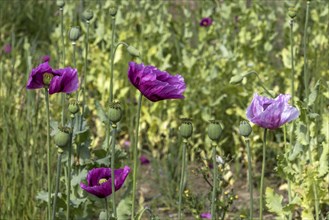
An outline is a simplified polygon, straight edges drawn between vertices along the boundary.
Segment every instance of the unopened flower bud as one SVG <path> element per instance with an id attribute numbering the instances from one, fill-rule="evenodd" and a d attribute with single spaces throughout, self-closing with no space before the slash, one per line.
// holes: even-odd
<path id="1" fill-rule="evenodd" d="M 292 19 L 296 17 L 296 9 L 292 7 L 290 8 L 289 9 L 288 14 L 291 19 L 292 17 Z"/>
<path id="2" fill-rule="evenodd" d="M 110 6 L 109 11 L 111 16 L 114 16 L 112 17 L 116 16 L 117 12 L 117 7 L 113 2 Z"/>
<path id="3" fill-rule="evenodd" d="M 78 40 L 80 36 L 80 28 L 78 27 L 72 27 L 70 30 L 69 35 L 69 39 L 74 42 Z"/>
<path id="4" fill-rule="evenodd" d="M 134 47 L 132 46 L 128 46 L 127 49 L 128 53 L 132 56 L 139 57 L 140 56 L 140 52 Z"/>
<path id="5" fill-rule="evenodd" d="M 244 121 L 240 122 L 239 130 L 240 134 L 241 135 L 245 137 L 247 137 L 251 134 L 252 130 L 251 126 L 250 125 L 247 121 Z"/>
<path id="6" fill-rule="evenodd" d="M 187 139 L 187 138 L 191 137 L 193 130 L 193 126 L 191 120 L 189 119 L 184 118 L 183 120 L 182 118 L 182 123 L 179 128 L 180 133 L 183 138 Z"/>
<path id="7" fill-rule="evenodd" d="M 122 109 L 120 103 L 115 101 L 115 102 L 112 103 L 109 110 L 109 120 L 113 123 L 115 124 L 121 120 L 122 116 Z"/>
<path id="8" fill-rule="evenodd" d="M 219 121 L 215 120 L 211 120 L 210 123 L 209 127 L 208 128 L 208 134 L 209 138 L 213 141 L 219 141 L 220 138 L 222 133 L 222 128 Z"/>
<path id="9" fill-rule="evenodd" d="M 67 127 L 62 127 L 64 128 L 59 128 L 59 131 L 55 134 L 54 139 L 56 145 L 61 148 L 66 146 L 69 143 L 70 139 L 70 129 Z"/>
<path id="10" fill-rule="evenodd" d="M 244 76 L 240 74 L 236 74 L 238 75 L 234 75 L 233 78 L 232 76 L 229 82 L 231 84 L 237 84 L 241 82 L 243 80 Z"/>
<path id="11" fill-rule="evenodd" d="M 56 4 L 58 7 L 62 8 L 66 5 L 65 4 L 64 0 L 57 0 L 56 3 Z"/>
<path id="12" fill-rule="evenodd" d="M 79 110 L 79 102 L 73 98 L 69 100 L 69 104 L 68 109 L 71 114 L 76 114 Z"/>
<path id="13" fill-rule="evenodd" d="M 53 74 L 49 73 L 44 73 L 43 76 L 43 81 L 44 85 L 48 87 L 49 86 L 51 81 L 53 77 Z"/>
<path id="14" fill-rule="evenodd" d="M 88 9 L 86 10 L 82 13 L 82 17 L 87 21 L 89 21 L 93 18 L 93 14 L 94 15 L 92 10 Z"/>

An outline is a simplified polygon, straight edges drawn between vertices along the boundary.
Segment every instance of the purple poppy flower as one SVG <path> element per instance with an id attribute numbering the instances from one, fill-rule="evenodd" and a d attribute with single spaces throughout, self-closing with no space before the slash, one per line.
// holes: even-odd
<path id="1" fill-rule="evenodd" d="M 142 155 L 139 159 L 140 159 L 141 165 L 146 165 L 150 163 L 150 161 L 146 156 Z"/>
<path id="2" fill-rule="evenodd" d="M 207 27 L 211 25 L 213 21 L 210 17 L 204 17 L 206 18 L 202 18 L 200 22 L 200 26 L 205 27 Z"/>
<path id="3" fill-rule="evenodd" d="M 48 55 L 46 55 L 42 57 L 42 62 L 49 62 L 50 60 L 50 56 Z"/>
<path id="4" fill-rule="evenodd" d="M 206 219 L 211 219 L 211 213 L 201 213 L 200 216 L 201 218 Z"/>
<path id="5" fill-rule="evenodd" d="M 44 62 L 37 67 L 33 69 L 30 74 L 26 88 L 29 89 L 36 89 L 43 88 L 46 86 L 44 82 L 44 78 L 45 76 L 49 78 L 49 94 L 52 94 L 62 92 L 69 93 L 73 92 L 77 90 L 79 85 L 77 70 L 70 67 L 65 68 L 56 70 L 51 67 L 48 62 Z"/>
<path id="6" fill-rule="evenodd" d="M 253 123 L 258 125 L 261 127 L 271 129 L 276 129 L 284 124 L 289 122 L 295 119 L 299 116 L 299 110 L 294 107 L 288 104 L 289 98 L 290 100 L 290 95 L 286 95 L 280 94 L 277 98 L 273 99 L 268 98 L 260 96 L 257 94 L 255 94 L 251 104 L 247 109 L 246 115 L 249 120 Z"/>
<path id="7" fill-rule="evenodd" d="M 95 168 L 91 170 L 90 170 L 87 175 L 87 179 L 88 185 L 83 184 L 85 183 L 80 183 L 80 187 L 89 193 L 90 193 L 100 198 L 104 198 L 112 194 L 112 188 L 111 169 L 109 168 Z M 118 169 L 114 171 L 115 181 L 114 179 L 115 191 L 116 191 L 120 189 L 124 183 L 126 178 L 130 171 L 130 167 L 126 166 L 122 169 Z"/>
<path id="8" fill-rule="evenodd" d="M 185 97 L 181 94 L 185 91 L 186 87 L 184 79 L 181 75 L 177 75 L 173 76 L 166 72 L 158 70 L 155 66 L 144 66 L 144 64 L 138 64 L 133 62 L 129 62 L 128 77 L 131 83 L 149 100 L 154 102 L 167 99 L 182 99 Z"/>
<path id="9" fill-rule="evenodd" d="M 10 44 L 5 44 L 3 47 L 4 52 L 7 54 L 11 53 L 12 48 Z"/>

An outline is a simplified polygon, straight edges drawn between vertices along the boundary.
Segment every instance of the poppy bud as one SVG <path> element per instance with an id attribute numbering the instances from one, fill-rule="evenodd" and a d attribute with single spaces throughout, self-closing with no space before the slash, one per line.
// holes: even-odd
<path id="1" fill-rule="evenodd" d="M 54 139 L 56 145 L 61 148 L 66 146 L 69 143 L 70 139 L 70 129 L 67 127 L 62 127 L 64 128 L 59 128 L 59 131 L 55 134 Z"/>
<path id="2" fill-rule="evenodd" d="M 117 12 L 117 7 L 113 2 L 110 6 L 109 11 L 111 16 L 114 16 L 112 17 L 116 16 Z"/>
<path id="3" fill-rule="evenodd" d="M 245 76 L 240 74 L 236 74 L 238 75 L 234 75 L 233 78 L 232 76 L 229 82 L 231 84 L 237 84 L 241 82 Z"/>
<path id="4" fill-rule="evenodd" d="M 57 0 L 56 3 L 56 4 L 58 7 L 63 8 L 65 6 L 65 2 L 62 0 Z"/>
<path id="5" fill-rule="evenodd" d="M 140 56 L 140 52 L 134 47 L 132 46 L 128 46 L 127 49 L 128 53 L 132 56 L 139 57 Z"/>
<path id="6" fill-rule="evenodd" d="M 69 35 L 69 39 L 74 42 L 78 40 L 80 36 L 80 28 L 78 27 L 72 27 L 70 30 Z"/>
<path id="7" fill-rule="evenodd" d="M 82 13 L 82 17 L 87 21 L 89 21 L 93 18 L 93 14 L 94 15 L 92 10 L 88 9 L 86 10 Z"/>
<path id="8" fill-rule="evenodd" d="M 109 111 L 109 120 L 113 123 L 115 124 L 121 120 L 122 116 L 122 111 L 120 103 L 116 101 L 114 101 L 111 105 Z"/>
<path id="9" fill-rule="evenodd" d="M 210 123 L 209 127 L 208 128 L 208 134 L 209 138 L 213 141 L 217 141 L 219 140 L 222 133 L 222 128 L 219 121 L 215 120 L 211 120 Z"/>
<path id="10" fill-rule="evenodd" d="M 240 122 L 239 130 L 240 134 L 241 135 L 245 137 L 247 137 L 251 134 L 252 130 L 251 126 L 250 125 L 247 121 L 244 121 Z"/>
<path id="11" fill-rule="evenodd" d="M 49 73 L 44 73 L 43 76 L 43 82 L 45 86 L 49 86 L 51 81 L 53 77 L 53 74 Z"/>
<path id="12" fill-rule="evenodd" d="M 69 104 L 68 109 L 71 114 L 76 114 L 79 110 L 79 102 L 72 98 L 72 99 L 69 100 Z"/>
<path id="13" fill-rule="evenodd" d="M 296 17 L 296 9 L 292 7 L 290 8 L 289 9 L 288 14 L 291 19 L 292 17 L 292 19 Z"/>
<path id="14" fill-rule="evenodd" d="M 193 130 L 193 126 L 190 119 L 188 119 L 184 118 L 183 120 L 182 118 L 182 123 L 180 127 L 179 128 L 180 133 L 182 137 L 186 139 L 190 137 L 191 137 Z"/>

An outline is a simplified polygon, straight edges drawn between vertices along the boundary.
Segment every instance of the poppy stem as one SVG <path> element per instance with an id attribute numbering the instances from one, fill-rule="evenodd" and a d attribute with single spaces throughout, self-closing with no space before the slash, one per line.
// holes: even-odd
<path id="1" fill-rule="evenodd" d="M 68 157 L 67 166 L 68 170 L 67 175 L 67 184 L 66 188 L 67 192 L 67 212 L 66 219 L 69 220 L 70 216 L 70 196 L 71 178 L 71 164 L 72 144 L 72 140 L 74 128 L 74 115 L 71 115 L 71 130 L 70 139 L 68 147 Z"/>
<path id="2" fill-rule="evenodd" d="M 112 197 L 112 203 L 114 218 L 117 219 L 116 209 L 115 196 L 115 176 L 114 172 L 115 166 L 115 146 L 116 136 L 117 128 L 116 124 L 112 123 L 112 128 L 113 128 L 112 132 L 112 136 L 111 140 L 112 142 L 112 146 L 111 165 L 111 177 Z"/>
<path id="3" fill-rule="evenodd" d="M 84 115 L 85 107 L 85 97 L 86 87 L 87 69 L 88 61 L 89 43 L 89 34 L 90 20 L 86 21 L 87 25 L 87 34 L 85 40 L 85 52 L 84 69 L 84 73 L 82 77 L 82 86 L 83 84 L 82 93 L 83 98 L 82 103 L 82 110 L 81 115 L 83 116 Z M 82 124 L 82 117 L 80 119 L 80 131 L 82 128 L 81 129 Z"/>
<path id="4" fill-rule="evenodd" d="M 51 173 L 50 169 L 51 165 L 50 152 L 50 124 L 49 105 L 49 99 L 48 88 L 45 88 L 45 99 L 46 105 L 47 123 L 47 168 L 48 186 L 48 219 L 52 218 L 51 217 Z"/>
<path id="5" fill-rule="evenodd" d="M 137 154 L 139 131 L 139 125 L 141 109 L 142 101 L 142 97 L 143 97 L 142 93 L 140 93 L 138 101 L 138 106 L 136 118 L 135 136 L 133 150 L 133 164 L 134 162 L 133 169 L 133 183 L 132 202 L 132 209 L 131 220 L 134 220 L 135 207 L 136 193 L 136 188 L 137 168 L 138 164 L 137 163 Z"/>
<path id="6" fill-rule="evenodd" d="M 182 218 L 181 214 L 182 198 L 183 191 L 184 187 L 184 183 L 186 168 L 186 149 L 187 141 L 184 137 L 182 151 L 182 164 L 181 175 L 180 184 L 179 193 L 179 197 L 178 218 L 181 220 Z"/>
<path id="7" fill-rule="evenodd" d="M 57 198 L 59 190 L 60 175 L 61 167 L 61 163 L 63 150 L 60 148 L 58 148 L 58 152 L 57 169 L 56 180 L 55 193 L 53 205 L 52 216 L 52 220 L 56 219 L 55 218 L 56 208 L 57 202 Z"/>
<path id="8" fill-rule="evenodd" d="M 217 194 L 216 196 L 217 185 L 218 167 L 216 159 L 216 150 L 217 144 L 218 143 L 214 142 L 212 144 L 212 150 L 213 168 L 213 189 L 212 193 L 211 210 L 211 218 L 214 220 L 216 220 L 216 200 Z"/>
<path id="9" fill-rule="evenodd" d="M 63 7 L 60 7 L 61 21 L 61 33 L 62 49 L 62 65 L 64 68 L 65 64 L 65 52 L 64 37 L 64 33 L 63 28 L 64 30 L 63 13 Z M 64 126 L 65 122 L 65 95 L 67 94 L 62 93 L 61 96 L 62 113 L 61 114 L 61 125 Z"/>
<path id="10" fill-rule="evenodd" d="M 115 31 L 116 24 L 115 26 L 115 16 L 111 16 L 112 20 L 112 27 L 111 44 L 111 62 L 110 79 L 110 98 L 109 103 L 112 103 L 113 99 L 113 73 L 114 69 L 113 71 L 114 65 L 114 51 L 115 47 L 114 43 Z"/>
<path id="11" fill-rule="evenodd" d="M 109 220 L 109 216 L 108 205 L 107 198 L 105 198 L 105 204 L 106 216 L 106 220 Z"/>
<path id="12" fill-rule="evenodd" d="M 265 171 L 266 155 L 266 142 L 267 130 L 268 129 L 264 128 L 263 143 L 263 152 L 262 169 L 261 174 L 260 191 L 260 200 L 259 215 L 259 219 L 262 220 L 263 220 L 263 201 L 264 183 L 264 175 Z"/>
<path id="13" fill-rule="evenodd" d="M 249 206 L 249 219 L 253 219 L 253 184 L 252 167 L 252 162 L 251 153 L 250 144 L 250 140 L 249 138 L 245 138 L 246 145 L 247 149 L 248 163 L 248 181 L 250 197 Z"/>

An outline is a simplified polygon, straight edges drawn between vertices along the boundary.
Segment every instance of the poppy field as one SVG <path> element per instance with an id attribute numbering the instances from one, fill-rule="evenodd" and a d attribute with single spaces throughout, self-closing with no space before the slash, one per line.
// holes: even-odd
<path id="1" fill-rule="evenodd" d="M 0 111 L 0 219 L 65 219 L 136 220 L 189 219 L 238 220 L 242 219 L 315 220 L 329 220 L 329 3 L 325 0 L 270 0 L 262 1 L 240 0 L 236 1 L 214 0 L 129 0 L 124 1 L 104 0 L 11 0 L 2 0 L 0 4 Z"/>

